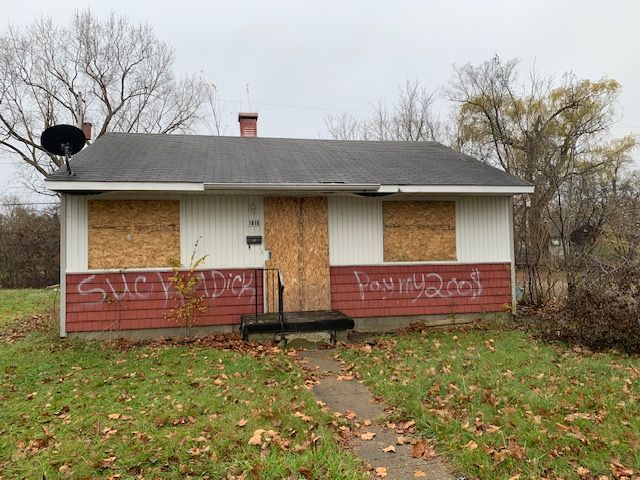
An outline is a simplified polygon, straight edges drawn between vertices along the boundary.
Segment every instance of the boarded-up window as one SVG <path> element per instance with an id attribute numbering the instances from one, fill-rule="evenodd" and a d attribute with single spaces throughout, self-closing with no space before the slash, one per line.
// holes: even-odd
<path id="1" fill-rule="evenodd" d="M 383 203 L 384 253 L 384 261 L 389 262 L 416 261 L 440 261 L 456 259 L 455 201 L 390 201 Z"/>
<path id="2" fill-rule="evenodd" d="M 178 200 L 90 200 L 88 204 L 88 265 L 90 269 L 109 269 L 163 267 L 169 267 L 180 261 L 180 204 Z"/>

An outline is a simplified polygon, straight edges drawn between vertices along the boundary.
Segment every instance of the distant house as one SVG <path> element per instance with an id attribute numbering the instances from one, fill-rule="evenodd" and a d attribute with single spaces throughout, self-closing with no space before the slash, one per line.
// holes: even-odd
<path id="1" fill-rule="evenodd" d="M 338 311 L 354 319 L 357 329 L 395 328 L 417 320 L 462 320 L 489 312 L 508 312 L 514 299 L 512 195 L 534 192 L 532 185 L 438 143 L 312 140 L 255 137 L 257 114 L 240 114 L 241 137 L 107 133 L 72 159 L 73 177 L 61 169 L 47 178 L 47 188 L 61 194 L 61 336 L 108 332 L 112 335 L 165 335 L 175 333 L 176 322 L 167 316 L 177 302 L 171 266 L 178 263 L 188 268 L 193 254 L 206 257 L 199 270 L 198 293 L 205 297 L 206 311 L 195 318 L 198 332 L 237 330 L 242 315 L 274 310 L 268 272 L 279 272 L 284 284 L 283 304 L 285 312 Z"/>

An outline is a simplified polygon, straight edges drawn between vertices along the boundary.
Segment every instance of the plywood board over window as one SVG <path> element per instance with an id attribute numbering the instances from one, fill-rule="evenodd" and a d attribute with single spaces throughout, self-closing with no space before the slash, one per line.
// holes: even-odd
<path id="1" fill-rule="evenodd" d="M 384 258 L 386 262 L 420 261 L 443 261 L 456 259 L 456 230 L 455 201 L 390 201 L 383 204 Z"/>
<path id="2" fill-rule="evenodd" d="M 89 200 L 88 205 L 88 268 L 93 269 L 114 269 L 160 267 L 169 267 L 180 261 L 180 200 Z"/>

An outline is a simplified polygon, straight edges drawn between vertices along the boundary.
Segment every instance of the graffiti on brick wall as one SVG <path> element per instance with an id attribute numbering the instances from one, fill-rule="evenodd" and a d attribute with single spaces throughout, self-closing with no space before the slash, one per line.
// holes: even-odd
<path id="1" fill-rule="evenodd" d="M 97 302 L 136 300 L 147 300 L 160 293 L 166 304 L 170 299 L 177 297 L 173 283 L 160 272 L 145 272 L 135 275 L 122 273 L 117 276 L 106 274 L 88 274 L 81 279 L 77 286 L 77 293 L 84 297 L 93 294 L 100 294 L 100 298 Z M 221 296 L 248 297 L 254 297 L 256 293 L 255 272 L 243 272 L 239 273 L 212 270 L 195 272 L 200 278 L 197 288 L 208 298 L 216 298 Z"/>
<path id="2" fill-rule="evenodd" d="M 464 297 L 479 298 L 483 289 L 480 277 L 480 271 L 475 267 L 467 278 L 457 278 L 443 279 L 442 275 L 434 272 L 379 276 L 360 271 L 352 271 L 358 285 L 361 301 L 365 301 L 368 294 L 382 292 L 381 299 L 390 299 L 396 297 L 412 298 L 414 304 L 419 298 L 450 297 Z"/>

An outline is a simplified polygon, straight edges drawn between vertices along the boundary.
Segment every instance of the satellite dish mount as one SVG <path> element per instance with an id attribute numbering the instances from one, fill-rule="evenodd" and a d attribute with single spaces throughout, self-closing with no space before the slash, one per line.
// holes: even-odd
<path id="1" fill-rule="evenodd" d="M 68 175 L 74 175 L 69 162 L 70 157 L 80 151 L 85 146 L 86 140 L 84 132 L 80 128 L 70 125 L 60 124 L 48 128 L 41 134 L 41 144 L 46 151 L 54 155 L 64 156 Z"/>

